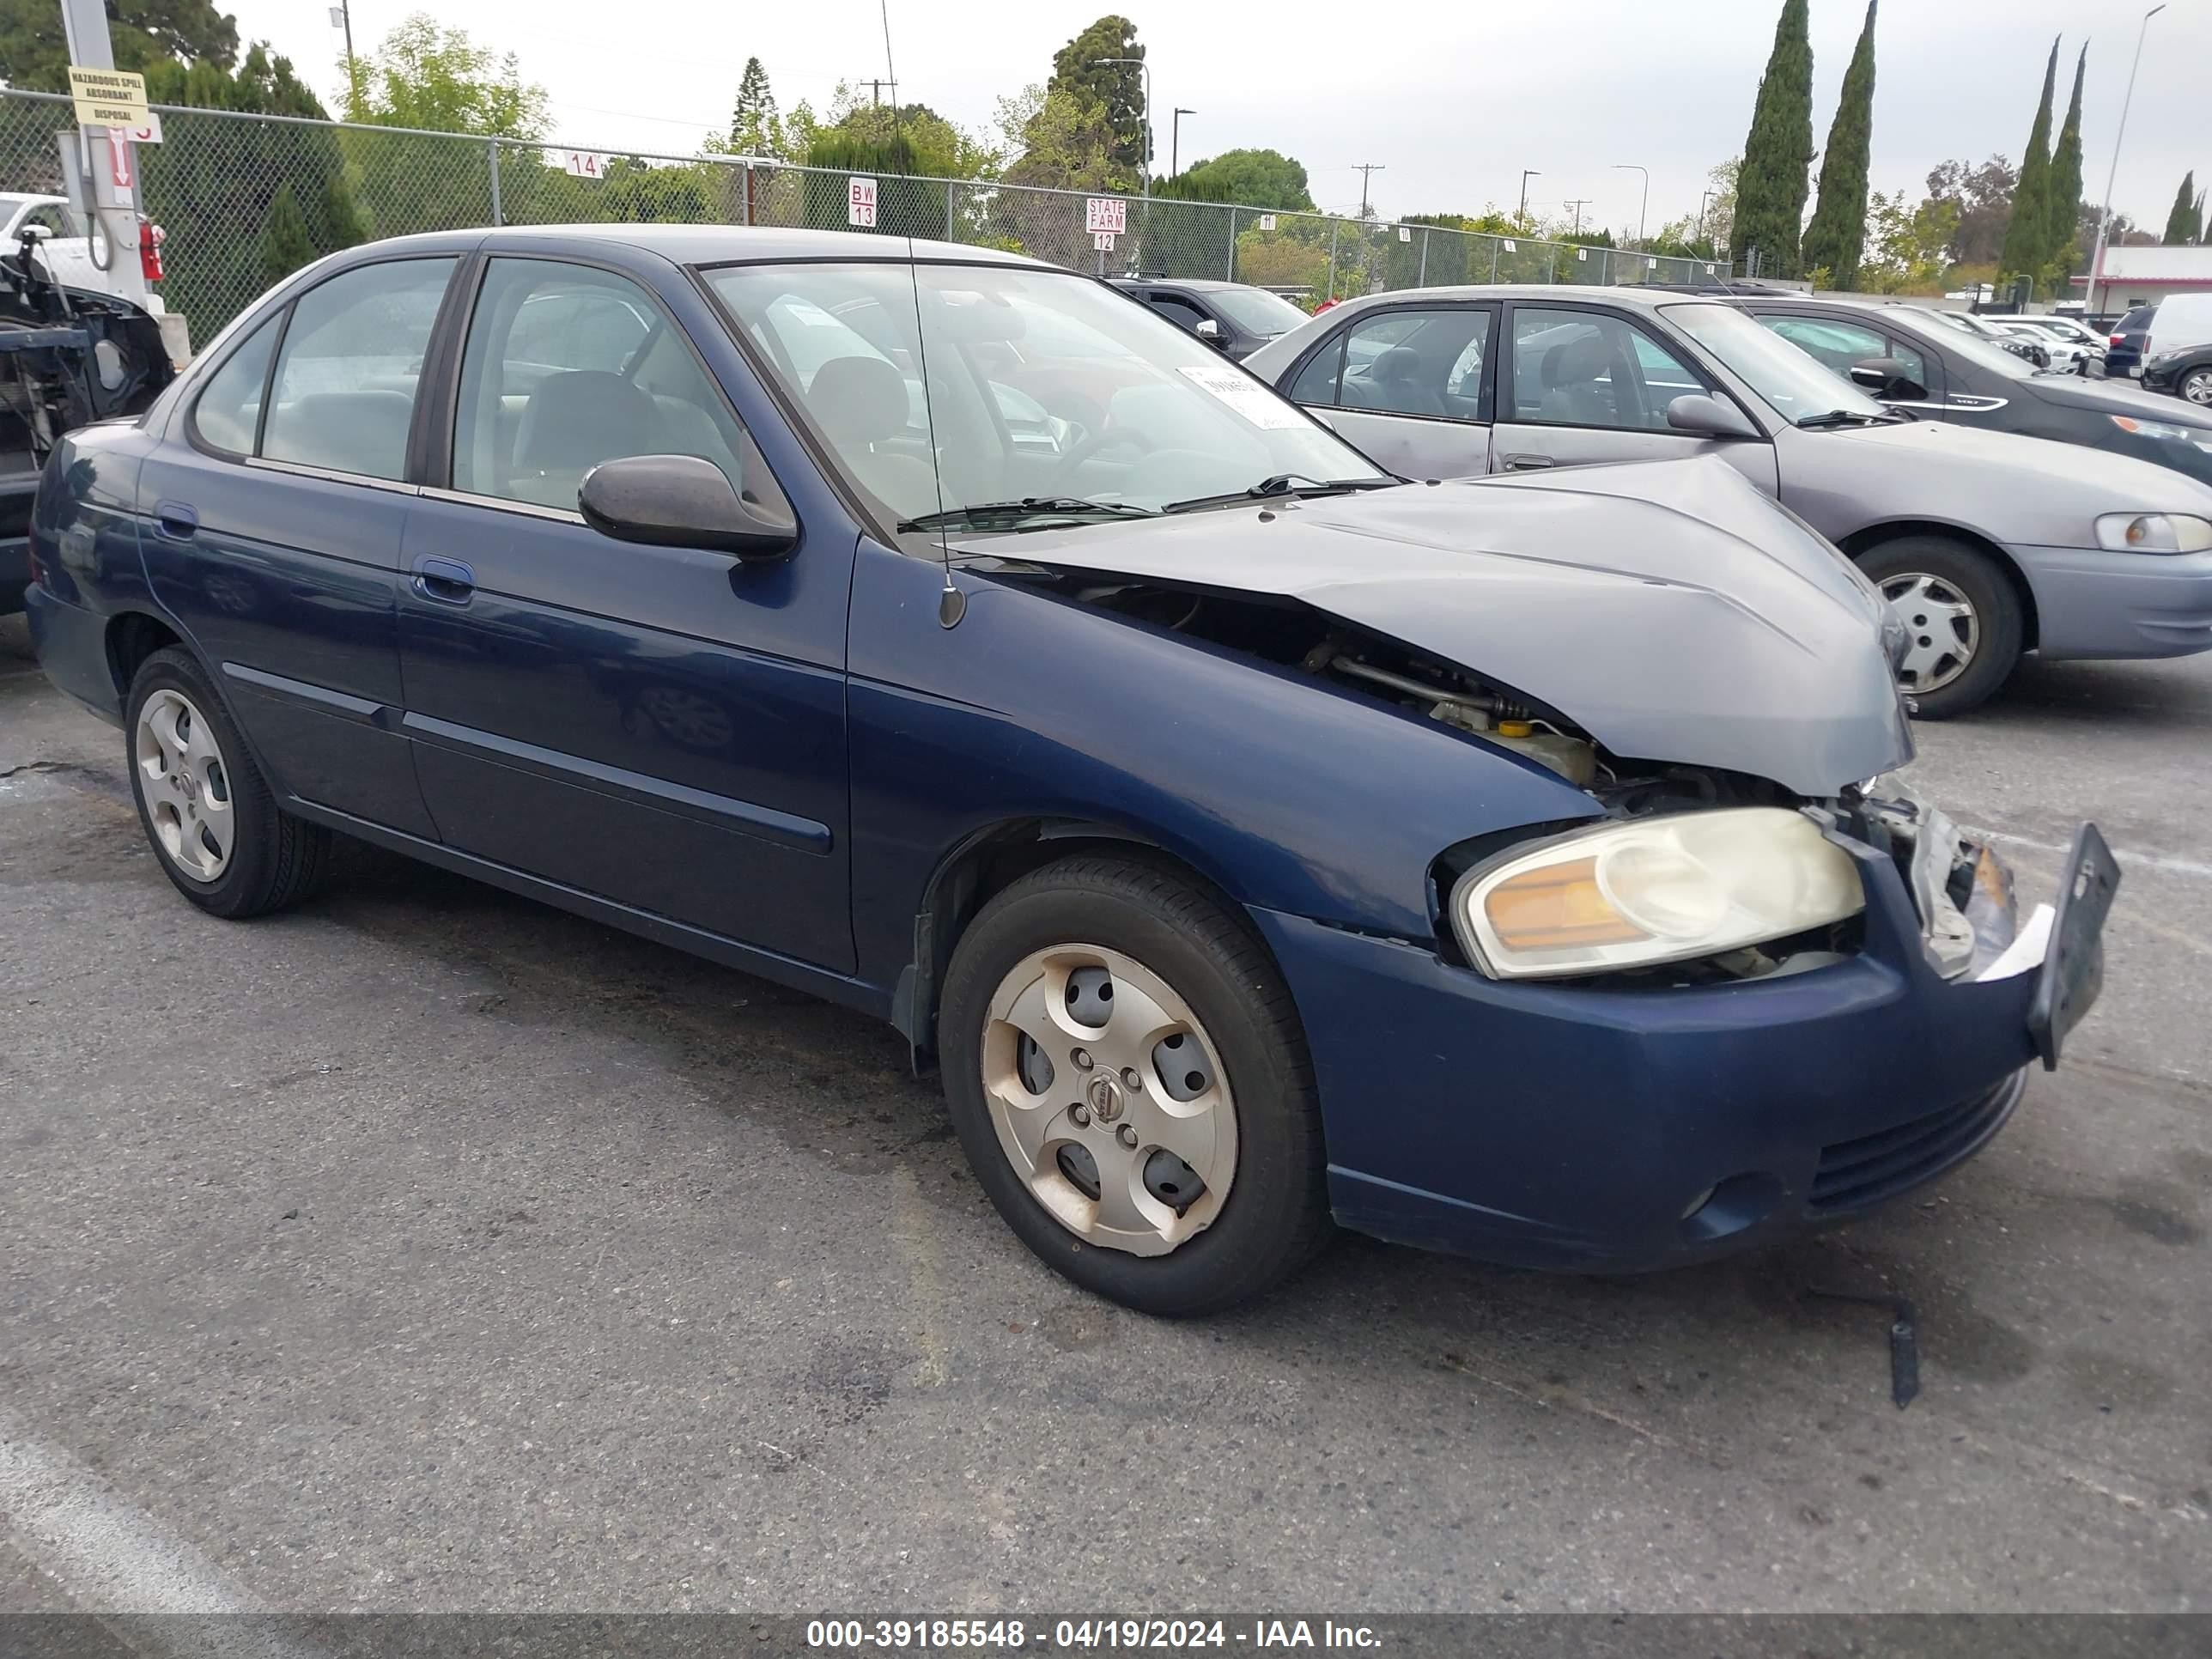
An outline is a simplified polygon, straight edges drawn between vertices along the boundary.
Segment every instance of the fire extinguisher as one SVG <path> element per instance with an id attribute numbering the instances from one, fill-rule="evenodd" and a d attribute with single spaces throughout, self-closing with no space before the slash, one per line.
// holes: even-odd
<path id="1" fill-rule="evenodd" d="M 163 228 L 142 217 L 140 228 L 139 245 L 143 279 L 149 283 L 161 280 L 165 275 L 161 249 L 167 235 Z"/>

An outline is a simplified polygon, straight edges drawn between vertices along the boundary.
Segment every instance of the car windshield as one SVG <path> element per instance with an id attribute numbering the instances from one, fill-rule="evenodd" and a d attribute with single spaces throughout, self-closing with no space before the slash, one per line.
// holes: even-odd
<path id="1" fill-rule="evenodd" d="M 832 450 L 852 482 L 902 522 L 992 507 L 992 527 L 1018 528 L 1024 505 L 1060 522 L 1090 504 L 1103 516 L 1242 493 L 1290 477 L 1298 486 L 1382 479 L 1373 464 L 1206 343 L 1092 280 L 1028 266 L 851 263 L 726 266 L 704 272 L 711 288 Z"/>
<path id="2" fill-rule="evenodd" d="M 1833 374 L 1813 356 L 1729 305 L 1708 302 L 1671 305 L 1661 307 L 1668 320 L 1699 343 L 1784 418 L 1796 424 L 1826 416 L 1855 416 L 1875 421 L 1888 417 L 1884 406 Z"/>
<path id="3" fill-rule="evenodd" d="M 1279 295 L 1256 288 L 1214 290 L 1205 298 L 1245 331 L 1273 338 L 1307 321 L 1306 313 Z"/>

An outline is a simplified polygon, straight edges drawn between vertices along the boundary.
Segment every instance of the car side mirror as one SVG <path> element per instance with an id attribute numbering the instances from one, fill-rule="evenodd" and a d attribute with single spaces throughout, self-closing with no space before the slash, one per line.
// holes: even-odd
<path id="1" fill-rule="evenodd" d="M 1673 428 L 1712 438 L 1758 439 L 1762 434 L 1735 405 L 1706 393 L 1692 393 L 1676 397 L 1667 406 L 1667 422 Z"/>
<path id="2" fill-rule="evenodd" d="M 1903 362 L 1892 358 L 1878 358 L 1858 361 L 1851 366 L 1849 376 L 1852 382 L 1881 399 L 1898 401 L 1919 401 L 1927 396 L 1926 388 L 1915 380 Z"/>
<path id="3" fill-rule="evenodd" d="M 47 227 L 37 224 L 25 224 L 16 233 L 19 241 L 32 243 L 43 243 L 52 237 L 53 232 Z"/>
<path id="4" fill-rule="evenodd" d="M 1225 348 L 1227 342 L 1226 335 L 1218 321 L 1208 317 L 1196 324 L 1193 331 L 1196 337 L 1218 349 Z"/>
<path id="5" fill-rule="evenodd" d="M 788 553 L 798 543 L 797 524 L 742 498 L 721 468 L 701 458 L 670 453 L 617 458 L 596 465 L 585 475 L 579 490 L 578 507 L 588 526 L 613 539 L 647 545 L 689 547 L 726 552 L 746 561 L 773 559 Z"/>

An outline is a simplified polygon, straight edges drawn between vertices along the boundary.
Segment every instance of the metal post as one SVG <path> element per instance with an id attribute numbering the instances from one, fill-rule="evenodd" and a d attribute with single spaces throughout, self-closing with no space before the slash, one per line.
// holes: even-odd
<path id="1" fill-rule="evenodd" d="M 1229 250 L 1226 275 L 1227 280 L 1236 281 L 1237 250 L 1237 210 L 1232 204 L 1229 209 Z"/>
<path id="2" fill-rule="evenodd" d="M 2085 315 L 2098 313 L 2096 289 L 2106 247 L 2112 214 L 2111 203 L 2127 117 L 2149 21 L 2166 6 L 2163 2 L 2144 12 L 2138 42 L 2116 133 L 2112 164 L 2099 221 L 2099 228 L 2086 295 Z"/>
<path id="3" fill-rule="evenodd" d="M 957 240 L 955 231 L 956 203 L 955 195 L 957 186 L 954 181 L 947 180 L 945 186 L 945 240 L 950 241 Z"/>
<path id="4" fill-rule="evenodd" d="M 743 226 L 750 226 L 752 222 L 752 205 L 754 170 L 751 160 L 748 157 L 744 163 L 742 179 L 740 185 L 739 215 L 738 223 Z"/>
<path id="5" fill-rule="evenodd" d="M 489 175 L 491 220 L 494 226 L 499 226 L 504 223 L 501 205 L 498 142 L 495 138 L 488 140 L 489 172 Z"/>
<path id="6" fill-rule="evenodd" d="M 1333 218 L 1331 223 L 1331 233 L 1328 261 L 1328 291 L 1325 298 L 1333 300 L 1334 296 L 1338 250 L 1338 238 L 1341 222 Z"/>
<path id="7" fill-rule="evenodd" d="M 84 162 L 84 208 L 88 218 L 97 219 L 110 251 L 111 270 L 107 274 L 113 290 L 143 308 L 149 296 L 141 263 L 138 185 L 112 185 L 119 160 L 127 165 L 122 177 L 134 178 L 135 169 L 128 169 L 129 147 L 124 143 L 120 158 L 113 153 L 119 143 L 106 129 L 78 126 L 78 154 Z M 62 0 L 62 13 L 70 63 L 88 68 L 113 70 L 114 64 L 105 0 Z M 103 191 L 110 202 L 121 201 L 122 206 L 100 206 Z"/>
<path id="8" fill-rule="evenodd" d="M 1430 230 L 1425 227 L 1423 232 L 1417 276 L 1417 287 L 1425 287 L 1425 271 L 1429 251 Z"/>
<path id="9" fill-rule="evenodd" d="M 1501 243 L 1499 239 L 1492 237 L 1492 258 L 1489 280 L 1492 284 L 1498 281 L 1498 268 Z"/>

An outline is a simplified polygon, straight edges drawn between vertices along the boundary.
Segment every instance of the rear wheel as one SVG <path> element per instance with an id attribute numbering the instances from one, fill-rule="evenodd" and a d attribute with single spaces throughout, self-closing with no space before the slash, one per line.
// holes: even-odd
<path id="1" fill-rule="evenodd" d="M 1144 1312 L 1178 1316 L 1218 1310 L 1256 1296 L 1302 1264 L 1329 1235 L 1320 1121 L 1305 1042 L 1287 991 L 1261 945 L 1212 899 L 1180 875 L 1132 859 L 1074 857 L 1033 872 L 993 898 L 963 936 L 948 971 L 939 1023 L 940 1060 L 954 1122 L 978 1178 L 1005 1219 L 1036 1254 L 1077 1284 Z"/>
<path id="2" fill-rule="evenodd" d="M 1936 536 L 1905 536 L 1880 544 L 1859 556 L 1858 564 L 1881 590 L 1892 614 L 1906 631 L 1907 647 L 1898 669 L 1898 681 L 1922 719 L 1940 720 L 1966 712 L 1996 692 L 2020 659 L 2024 635 L 2024 618 L 2020 599 L 2007 577 L 1986 556 L 1960 543 Z"/>
<path id="3" fill-rule="evenodd" d="M 281 811 L 205 672 L 188 651 L 173 646 L 149 655 L 133 678 L 126 708 L 131 782 L 143 827 L 166 874 L 179 891 L 201 908 L 226 918 L 245 918 L 276 909 L 302 897 L 319 881 L 327 861 L 330 833 Z"/>

